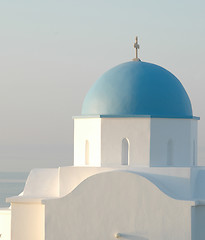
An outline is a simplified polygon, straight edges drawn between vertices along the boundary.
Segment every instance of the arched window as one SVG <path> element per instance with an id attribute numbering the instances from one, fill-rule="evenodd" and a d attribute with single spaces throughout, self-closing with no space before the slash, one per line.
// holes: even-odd
<path id="1" fill-rule="evenodd" d="M 89 165 L 89 142 L 87 139 L 85 142 L 85 165 Z"/>
<path id="2" fill-rule="evenodd" d="M 167 145 L 167 165 L 171 166 L 172 164 L 173 166 L 173 140 L 171 139 L 169 139 Z"/>
<path id="3" fill-rule="evenodd" d="M 126 138 L 125 137 L 122 141 L 122 149 L 121 164 L 124 165 L 128 165 L 129 163 L 129 148 L 130 148 L 128 139 Z"/>
<path id="4" fill-rule="evenodd" d="M 196 143 L 194 139 L 193 144 L 193 166 L 196 166 Z"/>

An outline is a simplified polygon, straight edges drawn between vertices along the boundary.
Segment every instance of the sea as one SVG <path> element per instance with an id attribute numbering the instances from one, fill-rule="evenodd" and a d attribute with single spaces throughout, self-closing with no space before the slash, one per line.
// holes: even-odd
<path id="1" fill-rule="evenodd" d="M 20 194 L 23 191 L 26 180 L 28 176 L 29 172 L 0 172 L 0 208 L 5 208 L 10 206 L 10 204 L 5 202 L 7 197 L 16 196 Z"/>

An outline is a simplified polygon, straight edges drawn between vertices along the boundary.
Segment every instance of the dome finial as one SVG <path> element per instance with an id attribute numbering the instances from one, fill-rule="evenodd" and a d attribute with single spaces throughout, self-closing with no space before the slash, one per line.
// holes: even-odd
<path id="1" fill-rule="evenodd" d="M 134 44 L 134 48 L 136 49 L 136 57 L 132 60 L 135 61 L 139 61 L 140 59 L 138 57 L 138 50 L 140 47 L 140 45 L 138 43 L 138 38 L 136 35 L 136 40 Z"/>

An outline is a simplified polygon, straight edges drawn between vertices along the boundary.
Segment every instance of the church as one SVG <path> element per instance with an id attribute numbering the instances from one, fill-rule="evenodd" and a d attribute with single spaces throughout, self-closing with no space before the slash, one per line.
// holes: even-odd
<path id="1" fill-rule="evenodd" d="M 11 240 L 81 240 L 110 240 L 119 239 L 142 240 L 205 240 L 205 168 L 197 164 L 197 124 L 200 117 L 193 116 L 190 98 L 180 81 L 169 71 L 157 65 L 141 61 L 138 57 L 138 42 L 136 37 L 136 57 L 131 61 L 118 65 L 104 73 L 93 85 L 85 97 L 82 107 L 82 115 L 73 117 L 74 121 L 74 166 L 45 169 L 33 169 L 29 175 L 23 193 L 7 199 L 11 204 Z"/>

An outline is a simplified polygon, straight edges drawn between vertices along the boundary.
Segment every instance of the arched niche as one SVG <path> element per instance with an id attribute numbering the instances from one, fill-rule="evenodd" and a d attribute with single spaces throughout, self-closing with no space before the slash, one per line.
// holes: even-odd
<path id="1" fill-rule="evenodd" d="M 168 166 L 172 166 L 173 164 L 173 157 L 174 151 L 173 140 L 171 139 L 169 139 L 167 145 L 167 164 Z"/>
<path id="2" fill-rule="evenodd" d="M 197 141 L 193 140 L 193 166 L 196 166 L 196 142 Z"/>
<path id="3" fill-rule="evenodd" d="M 85 165 L 89 165 L 90 162 L 89 157 L 90 157 L 89 154 L 89 142 L 87 139 L 85 142 Z"/>
<path id="4" fill-rule="evenodd" d="M 129 165 L 129 155 L 130 147 L 129 140 L 127 138 L 123 138 L 122 141 L 122 148 L 121 161 L 121 165 Z"/>

